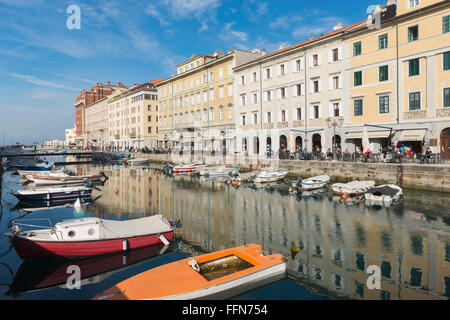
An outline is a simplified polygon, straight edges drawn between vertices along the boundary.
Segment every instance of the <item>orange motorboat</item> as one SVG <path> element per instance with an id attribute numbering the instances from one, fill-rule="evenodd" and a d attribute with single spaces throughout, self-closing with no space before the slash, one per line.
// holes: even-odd
<path id="1" fill-rule="evenodd" d="M 278 280 L 285 277 L 286 271 L 287 259 L 279 254 L 262 256 L 262 246 L 254 244 L 247 245 L 189 258 L 178 261 L 149 270 L 128 279 L 107 290 L 94 298 L 96 300 L 149 300 L 153 299 L 162 300 L 216 299 L 226 299 Z"/>

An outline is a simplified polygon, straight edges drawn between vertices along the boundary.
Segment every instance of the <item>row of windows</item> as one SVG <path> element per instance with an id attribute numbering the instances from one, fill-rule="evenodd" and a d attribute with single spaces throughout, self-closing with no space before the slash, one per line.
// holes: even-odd
<path id="1" fill-rule="evenodd" d="M 421 110 L 421 92 L 410 92 L 409 95 L 409 102 L 408 106 L 410 111 L 414 111 Z M 379 96 L 379 113 L 384 114 L 389 113 L 389 96 Z M 363 111 L 363 99 L 354 99 L 354 116 L 363 116 L 364 112 Z M 443 88 L 443 108 L 450 108 L 450 88 Z"/>
<path id="2" fill-rule="evenodd" d="M 190 113 L 186 112 L 187 113 L 174 114 L 173 117 L 175 123 L 185 123 L 197 121 L 214 121 L 215 116 L 215 112 L 214 108 L 209 108 L 209 112 L 205 109 L 203 109 L 203 117 L 201 117 L 201 111 L 197 110 L 196 112 L 192 111 Z M 171 124 L 172 115 L 169 115 L 169 117 L 164 116 L 159 118 L 159 119 L 162 124 L 162 126 L 166 126 Z M 218 119 L 221 121 L 225 120 L 225 111 L 224 107 L 218 107 Z M 233 118 L 233 107 L 229 105 L 228 110 L 228 117 L 231 121 Z"/>
<path id="3" fill-rule="evenodd" d="M 187 91 L 190 89 L 194 89 L 209 82 L 213 82 L 215 79 L 215 71 L 209 71 L 209 72 L 202 74 L 202 77 L 198 76 L 194 79 L 193 77 L 189 80 L 180 81 L 173 84 L 173 93 L 176 94 L 179 92 Z M 167 94 L 172 95 L 172 86 L 166 86 L 160 90 L 161 97 L 167 96 Z M 218 79 L 221 80 L 224 78 L 224 69 L 219 67 L 218 72 Z M 232 64 L 228 64 L 228 75 L 231 76 L 233 72 L 232 71 Z"/>
<path id="4" fill-rule="evenodd" d="M 415 58 L 417 59 L 412 59 L 408 61 L 408 76 L 415 76 L 420 75 L 420 58 Z M 379 67 L 379 81 L 381 82 L 389 80 L 389 69 L 387 65 Z M 354 74 L 354 86 L 359 86 L 363 84 L 363 71 L 355 71 Z M 445 71 L 450 70 L 450 52 L 444 52 L 443 55 L 443 70 Z"/>
<path id="5" fill-rule="evenodd" d="M 329 117 L 339 117 L 343 116 L 342 107 L 341 103 L 337 102 L 332 102 L 334 103 L 330 103 L 329 112 Z M 312 105 L 310 108 L 310 119 L 315 120 L 323 118 L 321 105 Z M 294 121 L 300 121 L 304 120 L 304 108 L 299 107 L 295 109 Z M 278 114 L 278 122 L 287 122 L 289 118 L 288 117 L 288 109 L 281 109 Z M 271 123 L 276 119 L 273 119 L 272 112 L 268 110 L 265 115 L 264 123 Z M 252 120 L 251 124 L 258 125 L 258 112 L 254 112 L 252 116 Z M 247 114 L 241 114 L 241 127 L 246 125 Z"/>
<path id="6" fill-rule="evenodd" d="M 408 28 L 408 35 L 407 33 L 408 38 L 408 42 L 413 42 L 419 40 L 419 27 L 420 26 L 416 25 Z M 379 50 L 382 50 L 388 48 L 388 34 L 383 34 L 378 37 L 378 44 Z M 363 42 L 359 41 L 353 44 L 353 54 L 354 56 L 358 56 L 362 54 L 362 43 Z M 443 17 L 443 33 L 445 33 L 450 32 L 450 16 L 447 16 Z"/>

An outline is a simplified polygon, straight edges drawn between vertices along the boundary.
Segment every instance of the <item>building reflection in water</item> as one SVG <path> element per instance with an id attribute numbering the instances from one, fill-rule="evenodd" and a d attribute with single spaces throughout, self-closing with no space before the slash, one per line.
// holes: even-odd
<path id="1" fill-rule="evenodd" d="M 223 249 L 248 243 L 262 243 L 265 253 L 281 253 L 289 257 L 288 277 L 318 293 L 337 298 L 370 299 L 445 299 L 450 296 L 450 232 L 448 207 L 439 205 L 449 201 L 448 197 L 432 195 L 433 199 L 426 207 L 420 194 L 406 192 L 404 204 L 390 208 L 368 208 L 362 204 L 346 204 L 333 201 L 332 196 L 326 193 L 310 197 L 287 195 L 286 188 L 274 187 L 259 189 L 242 187 L 237 190 L 223 182 L 208 181 L 201 183 L 197 179 L 182 176 L 168 178 L 151 169 L 115 167 L 96 168 L 84 167 L 82 173 L 93 173 L 103 169 L 109 177 L 101 193 L 101 197 L 90 210 L 98 216 L 130 219 L 160 213 L 170 220 L 181 220 L 184 226 L 176 231 L 177 236 L 190 244 L 188 253 L 195 254 Z M 365 272 L 370 265 L 380 266 L 382 275 L 381 290 L 369 290 L 366 284 L 369 275 Z M 300 250 L 293 260 L 290 250 L 293 240 Z M 120 192 L 114 193 L 116 186 Z"/>

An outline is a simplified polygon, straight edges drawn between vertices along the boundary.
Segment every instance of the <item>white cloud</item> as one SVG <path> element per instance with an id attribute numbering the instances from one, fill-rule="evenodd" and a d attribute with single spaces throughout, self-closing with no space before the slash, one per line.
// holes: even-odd
<path id="1" fill-rule="evenodd" d="M 173 19 L 179 20 L 188 19 L 194 17 L 199 17 L 205 14 L 215 10 L 221 5 L 221 0 L 160 0 L 160 4 L 166 8 L 171 15 Z"/>
<path id="2" fill-rule="evenodd" d="M 269 4 L 265 2 L 260 2 L 257 7 L 256 12 L 261 15 L 264 15 L 268 13 L 269 7 L 268 9 L 269 5 Z"/>
<path id="3" fill-rule="evenodd" d="M 162 13 L 158 10 L 156 6 L 152 5 L 148 5 L 145 10 L 145 13 L 154 18 L 158 20 L 161 26 L 167 26 L 171 24 L 164 18 L 164 17 Z"/>
<path id="4" fill-rule="evenodd" d="M 233 22 L 225 24 L 224 30 L 219 34 L 219 39 L 223 40 L 221 41 L 232 42 L 239 41 L 244 42 L 248 41 L 249 38 L 248 33 L 241 31 L 233 30 L 232 28 L 236 23 L 237 22 Z M 242 44 L 239 45 L 242 47 Z"/>
<path id="5" fill-rule="evenodd" d="M 28 83 L 43 87 L 62 89 L 72 91 L 80 91 L 76 88 L 69 87 L 55 82 L 41 79 L 31 75 L 12 73 L 14 74 L 10 74 L 10 76 L 16 79 L 21 80 Z"/>

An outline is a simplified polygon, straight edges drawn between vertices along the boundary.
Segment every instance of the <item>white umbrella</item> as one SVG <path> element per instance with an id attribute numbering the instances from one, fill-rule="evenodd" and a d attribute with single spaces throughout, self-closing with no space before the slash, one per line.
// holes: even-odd
<path id="1" fill-rule="evenodd" d="M 364 153 L 370 149 L 370 145 L 368 133 L 367 127 L 364 127 L 363 130 L 362 141 L 363 153 Z"/>

